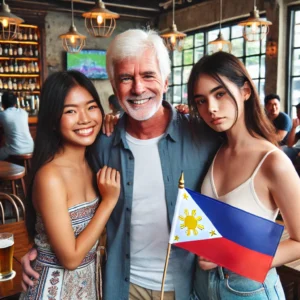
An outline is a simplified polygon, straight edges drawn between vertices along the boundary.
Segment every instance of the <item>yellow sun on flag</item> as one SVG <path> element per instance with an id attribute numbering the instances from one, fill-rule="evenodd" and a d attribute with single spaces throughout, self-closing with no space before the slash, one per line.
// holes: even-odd
<path id="1" fill-rule="evenodd" d="M 197 228 L 201 230 L 205 229 L 203 228 L 205 227 L 197 222 L 202 220 L 202 217 L 200 216 L 197 217 L 196 214 L 196 210 L 192 210 L 190 216 L 188 209 L 185 209 L 184 211 L 185 217 L 183 216 L 179 216 L 179 219 L 184 222 L 184 223 L 180 225 L 180 229 L 187 228 L 186 232 L 187 236 L 190 236 L 192 231 L 195 236 L 196 234 L 197 236 L 198 232 Z"/>

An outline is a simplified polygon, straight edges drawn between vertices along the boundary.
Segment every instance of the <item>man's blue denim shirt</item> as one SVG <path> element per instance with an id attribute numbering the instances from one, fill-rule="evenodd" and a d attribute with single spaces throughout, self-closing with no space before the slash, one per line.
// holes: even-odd
<path id="1" fill-rule="evenodd" d="M 100 135 L 92 149 L 92 164 L 96 172 L 104 164 L 121 171 L 121 193 L 117 204 L 107 224 L 107 246 L 108 256 L 104 279 L 104 300 L 127 300 L 129 295 L 130 273 L 130 230 L 133 189 L 134 165 L 135 161 L 126 141 L 125 133 L 126 113 L 118 123 L 112 136 Z M 177 195 L 179 179 L 182 171 L 184 172 L 185 186 L 194 190 L 199 190 L 203 179 L 209 167 L 213 157 L 220 143 L 215 133 L 205 125 L 193 126 L 196 131 L 194 135 L 190 122 L 185 116 L 176 112 L 167 101 L 162 104 L 171 110 L 171 118 L 167 129 L 158 146 L 164 181 L 169 226 L 171 226 Z M 175 289 L 176 299 L 187 300 L 192 292 L 195 267 L 195 258 L 194 254 L 172 246 L 168 272 L 171 272 Z M 155 210 L 152 217 L 155 218 Z M 151 180 L 149 177 L 144 180 Z"/>

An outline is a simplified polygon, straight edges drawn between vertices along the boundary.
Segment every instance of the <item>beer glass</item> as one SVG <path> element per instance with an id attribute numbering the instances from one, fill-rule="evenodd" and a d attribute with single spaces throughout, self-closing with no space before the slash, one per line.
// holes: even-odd
<path id="1" fill-rule="evenodd" d="M 11 276 L 13 272 L 12 268 L 13 264 L 13 258 L 14 242 L 14 238 L 12 233 L 0 233 L 0 281 L 2 278 L 2 280 L 7 278 Z"/>

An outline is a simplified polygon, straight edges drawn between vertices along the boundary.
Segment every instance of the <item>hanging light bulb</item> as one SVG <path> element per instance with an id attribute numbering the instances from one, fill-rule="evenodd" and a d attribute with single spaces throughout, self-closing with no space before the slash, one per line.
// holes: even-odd
<path id="1" fill-rule="evenodd" d="M 85 19 L 85 26 L 91 36 L 96 37 L 109 37 L 112 33 L 114 30 L 116 26 L 116 19 L 120 18 L 119 14 L 112 12 L 105 8 L 105 4 L 100 0 L 96 0 L 96 5 L 93 9 L 88 12 L 83 13 L 82 15 Z"/>
<path id="2" fill-rule="evenodd" d="M 183 48 L 184 44 L 184 40 L 186 36 L 186 34 L 178 31 L 175 22 L 175 0 L 173 0 L 173 6 L 172 15 L 173 23 L 171 27 L 168 31 L 164 31 L 166 32 L 160 34 L 161 37 L 163 38 L 167 48 L 171 51 L 178 50 L 176 51 L 181 51 Z"/>
<path id="3" fill-rule="evenodd" d="M 71 0 L 71 6 L 72 22 L 70 28 L 68 32 L 59 36 L 62 39 L 63 47 L 67 52 L 72 53 L 76 53 L 80 52 L 85 45 L 85 41 L 86 37 L 78 32 L 74 24 L 73 7 L 73 0 Z"/>
<path id="4" fill-rule="evenodd" d="M 243 28 L 243 38 L 249 42 L 253 42 L 261 40 L 266 37 L 269 31 L 269 26 L 272 25 L 272 22 L 260 18 L 259 13 L 256 6 L 256 0 L 254 0 L 254 10 L 250 12 L 250 17 L 244 21 L 243 21 L 237 24 L 244 27 Z"/>
<path id="5" fill-rule="evenodd" d="M 222 0 L 220 0 L 220 17 L 219 28 L 219 32 L 218 37 L 214 40 L 208 43 L 208 44 L 210 47 L 210 53 L 213 53 L 221 51 L 230 53 L 232 49 L 232 46 L 230 41 L 225 40 L 223 36 L 221 31 L 222 15 Z"/>
<path id="6" fill-rule="evenodd" d="M 25 21 L 24 20 L 11 13 L 9 6 L 5 3 L 5 0 L 2 0 L 2 5 L 0 13 L 0 39 L 7 40 L 12 40 L 16 38 L 18 31 L 19 24 L 23 23 Z"/>

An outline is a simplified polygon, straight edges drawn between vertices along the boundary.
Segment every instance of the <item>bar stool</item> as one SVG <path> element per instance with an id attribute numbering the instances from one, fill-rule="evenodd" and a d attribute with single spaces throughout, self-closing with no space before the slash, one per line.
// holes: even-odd
<path id="1" fill-rule="evenodd" d="M 21 182 L 22 187 L 24 195 L 26 196 L 26 188 L 24 179 L 25 173 L 25 168 L 19 165 L 18 165 L 4 161 L 0 161 L 0 180 L 7 181 L 11 181 L 11 183 L 13 194 L 17 196 L 16 184 L 15 180 L 20 180 Z"/>
<path id="2" fill-rule="evenodd" d="M 11 155 L 9 156 L 9 160 L 10 162 L 23 165 L 25 167 L 26 175 L 27 175 L 31 166 L 31 160 L 33 153 L 24 153 L 26 154 Z"/>

